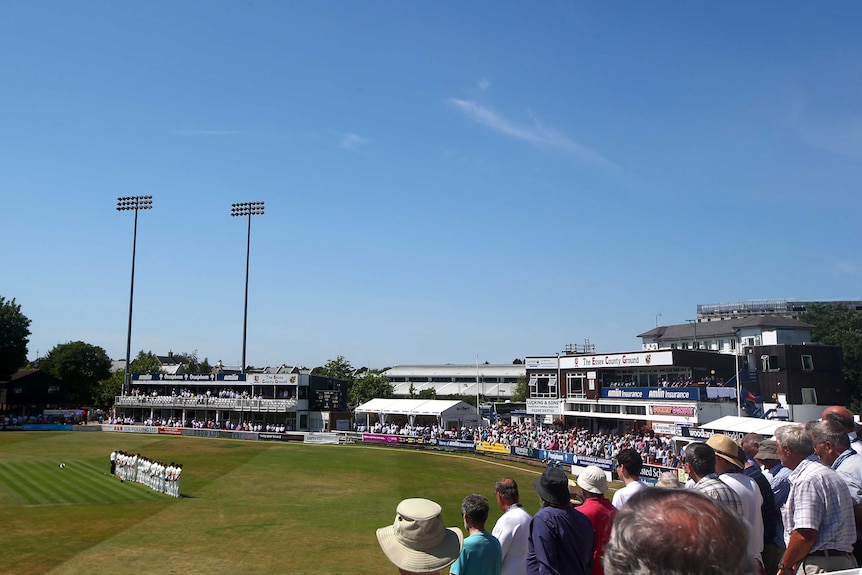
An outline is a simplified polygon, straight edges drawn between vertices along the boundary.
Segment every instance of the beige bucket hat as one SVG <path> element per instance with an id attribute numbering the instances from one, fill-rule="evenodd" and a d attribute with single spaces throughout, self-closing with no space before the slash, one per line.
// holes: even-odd
<path id="1" fill-rule="evenodd" d="M 389 560 L 396 566 L 404 570 L 415 572 L 437 571 L 453 563 L 459 556 L 463 543 L 463 534 L 459 528 L 446 528 L 441 517 L 442 507 L 431 500 L 420 498 L 412 498 L 401 501 L 397 507 L 395 519 L 393 525 L 380 528 L 376 533 L 381 548 Z"/>

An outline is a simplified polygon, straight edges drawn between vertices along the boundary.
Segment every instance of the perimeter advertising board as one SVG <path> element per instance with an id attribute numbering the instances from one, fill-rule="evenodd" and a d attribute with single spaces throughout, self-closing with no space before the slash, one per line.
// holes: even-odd
<path id="1" fill-rule="evenodd" d="M 549 399 L 527 398 L 526 403 L 526 412 L 529 414 L 554 415 L 561 415 L 561 405 L 559 399 Z"/>

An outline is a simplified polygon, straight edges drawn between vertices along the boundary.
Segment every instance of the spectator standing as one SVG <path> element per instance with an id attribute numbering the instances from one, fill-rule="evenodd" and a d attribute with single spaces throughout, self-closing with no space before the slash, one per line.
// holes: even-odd
<path id="1" fill-rule="evenodd" d="M 862 440 L 858 439 L 856 424 L 852 412 L 848 409 L 842 406 L 831 406 L 824 409 L 821 416 L 821 420 L 831 419 L 841 424 L 848 435 L 852 449 L 856 452 L 862 454 Z"/>
<path id="2" fill-rule="evenodd" d="M 743 473 L 746 460 L 743 450 L 729 436 L 722 434 L 714 434 L 705 443 L 714 449 L 716 456 L 716 471 L 720 480 L 726 484 L 738 494 L 742 505 L 744 519 L 749 525 L 751 529 L 747 549 L 748 554 L 762 566 L 763 562 L 762 555 L 764 541 L 763 500 L 760 488 L 754 480 Z"/>
<path id="3" fill-rule="evenodd" d="M 430 500 L 419 498 L 402 500 L 397 507 L 393 525 L 377 529 L 376 534 L 380 547 L 389 560 L 397 567 L 401 575 L 439 575 L 441 570 L 454 562 L 459 555 L 463 541 L 463 536 L 459 528 L 445 528 L 441 515 L 442 509 L 438 504 Z"/>
<path id="4" fill-rule="evenodd" d="M 533 517 L 521 506 L 518 486 L 514 479 L 508 478 L 503 478 L 495 484 L 495 495 L 497 503 L 503 514 L 497 521 L 492 530 L 492 535 L 497 538 L 501 545 L 502 557 L 501 575 L 524 575 L 526 571 L 526 565 L 530 524 Z"/>
<path id="5" fill-rule="evenodd" d="M 811 430 L 816 454 L 821 461 L 836 471 L 848 487 L 853 504 L 854 517 L 856 530 L 856 539 L 853 552 L 858 564 L 862 550 L 862 544 L 860 544 L 860 535 L 862 524 L 862 457 L 851 449 L 849 437 L 841 424 L 837 421 L 826 419 L 816 423 Z"/>
<path id="6" fill-rule="evenodd" d="M 715 465 L 715 451 L 705 443 L 694 443 L 688 445 L 685 450 L 684 468 L 689 477 L 695 482 L 692 489 L 716 501 L 741 518 L 743 518 L 743 510 L 741 501 L 738 494 L 718 478 Z"/>
<path id="7" fill-rule="evenodd" d="M 644 488 L 639 479 L 643 464 L 643 460 L 640 454 L 634 449 L 628 448 L 620 451 L 616 458 L 616 468 L 620 477 L 625 484 L 623 488 L 615 492 L 612 501 L 613 506 L 619 510 L 623 508 L 627 500 L 635 493 Z"/>
<path id="8" fill-rule="evenodd" d="M 471 494 L 464 498 L 462 505 L 462 512 L 465 529 L 468 533 L 459 556 L 450 568 L 450 575 L 501 575 L 502 551 L 500 542 L 490 533 L 484 530 L 490 509 L 488 499 L 481 495 Z"/>
<path id="9" fill-rule="evenodd" d="M 527 575 L 589 575 L 592 569 L 592 554 L 595 534 L 589 520 L 571 506 L 568 488 L 568 479 L 562 470 L 548 467 L 534 483 L 534 487 L 541 501 L 541 507 L 531 522 L 528 544 Z"/>
<path id="10" fill-rule="evenodd" d="M 604 570 L 602 566 L 602 559 L 604 548 L 610 537 L 611 527 L 617 510 L 604 495 L 608 490 L 607 479 L 603 470 L 596 466 L 589 466 L 578 476 L 577 484 L 583 493 L 583 503 L 575 509 L 586 516 L 589 520 L 595 533 L 595 540 L 593 548 L 593 554 L 592 575 L 604 575 Z"/>
<path id="11" fill-rule="evenodd" d="M 765 543 L 763 556 L 765 569 L 767 574 L 776 573 L 778 563 L 785 550 L 784 529 L 780 510 L 787 500 L 790 488 L 789 477 L 792 471 L 781 464 L 777 449 L 777 443 L 773 440 L 763 440 L 754 458 L 756 463 L 764 468 L 764 475 L 769 482 L 773 497 L 775 508 L 775 516 L 776 524 L 775 533 L 771 541 Z"/>
<path id="12" fill-rule="evenodd" d="M 738 551 L 747 545 L 748 531 L 741 518 L 723 506 L 691 489 L 668 489 L 656 487 L 644 490 L 632 497 L 624 509 L 618 513 L 614 522 L 609 543 L 605 548 L 603 563 L 606 575 L 751 575 L 754 567 L 749 557 Z"/>
<path id="13" fill-rule="evenodd" d="M 785 532 L 786 550 L 779 564 L 779 575 L 802 574 L 857 568 L 857 563 L 852 553 L 855 531 L 851 497 L 845 483 L 834 470 L 820 462 L 815 455 L 814 442 L 809 432 L 798 424 L 778 427 L 775 433 L 781 463 L 793 471 L 789 478 L 791 486 L 787 502 L 782 509 L 782 516 Z"/>

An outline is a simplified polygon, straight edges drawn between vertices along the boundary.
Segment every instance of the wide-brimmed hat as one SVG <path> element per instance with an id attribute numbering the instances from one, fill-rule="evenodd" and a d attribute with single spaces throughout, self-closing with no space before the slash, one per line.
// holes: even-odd
<path id="1" fill-rule="evenodd" d="M 416 572 L 437 571 L 453 563 L 459 556 L 463 543 L 463 534 L 459 528 L 446 528 L 442 519 L 440 505 L 430 500 L 421 498 L 412 498 L 401 501 L 397 507 L 393 525 L 380 528 L 376 533 L 381 548 L 387 557 L 395 566 L 407 571 Z"/>
<path id="2" fill-rule="evenodd" d="M 765 440 L 760 443 L 759 449 L 753 458 L 763 460 L 780 460 L 780 457 L 778 453 L 778 446 L 776 440 Z"/>
<path id="3" fill-rule="evenodd" d="M 570 505 L 570 496 L 568 488 L 568 480 L 565 473 L 561 470 L 556 468 L 547 468 L 543 473 L 534 483 L 534 488 L 541 499 L 556 507 L 563 508 Z"/>
<path id="4" fill-rule="evenodd" d="M 744 469 L 746 459 L 741 449 L 732 438 L 726 435 L 715 433 L 706 442 L 714 451 L 716 455 L 740 469 Z"/>
<path id="5" fill-rule="evenodd" d="M 577 485 L 582 489 L 589 492 L 603 494 L 608 491 L 607 478 L 605 472 L 597 466 L 592 465 L 585 468 L 583 472 L 578 476 Z"/>

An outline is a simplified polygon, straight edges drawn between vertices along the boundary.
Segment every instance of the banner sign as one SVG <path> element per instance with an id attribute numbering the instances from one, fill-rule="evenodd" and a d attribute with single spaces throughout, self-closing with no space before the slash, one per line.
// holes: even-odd
<path id="1" fill-rule="evenodd" d="M 517 446 L 512 448 L 513 454 L 519 456 L 524 457 L 535 458 L 535 452 L 534 448 Z"/>
<path id="2" fill-rule="evenodd" d="M 430 444 L 440 447 L 473 450 L 475 447 L 474 443 L 470 441 L 461 440 L 439 439 L 432 439 Z"/>
<path id="3" fill-rule="evenodd" d="M 649 388 L 627 387 L 625 388 L 615 387 L 601 389 L 601 397 L 609 399 L 655 400 L 700 401 L 700 389 L 696 388 Z"/>
<path id="4" fill-rule="evenodd" d="M 277 433 L 261 432 L 262 433 L 258 433 L 258 439 L 265 441 L 281 441 L 286 438 L 281 434 Z"/>
<path id="5" fill-rule="evenodd" d="M 124 432 L 131 433 L 156 434 L 158 433 L 158 428 L 154 426 L 117 425 L 106 425 L 102 424 L 102 431 Z"/>
<path id="6" fill-rule="evenodd" d="M 574 456 L 573 465 L 581 467 L 586 467 L 590 465 L 593 465 L 598 467 L 605 471 L 613 472 L 614 466 L 614 460 L 592 456 L 575 454 Z"/>
<path id="7" fill-rule="evenodd" d="M 649 408 L 650 415 L 673 415 L 691 417 L 695 415 L 695 408 L 692 406 L 680 406 L 658 405 L 651 405 Z"/>
<path id="8" fill-rule="evenodd" d="M 541 460 L 549 460 L 551 461 L 569 464 L 574 464 L 574 454 L 562 452 L 552 451 L 541 449 L 534 450 L 534 456 Z"/>
<path id="9" fill-rule="evenodd" d="M 678 476 L 677 468 L 644 464 L 639 477 L 640 482 L 650 486 L 655 486 L 662 473 L 667 472 L 672 472 Z"/>
<path id="10" fill-rule="evenodd" d="M 338 444 L 339 440 L 338 435 L 333 433 L 310 432 L 305 435 L 304 443 L 313 444 Z"/>
<path id="11" fill-rule="evenodd" d="M 222 379 L 222 377 L 234 377 L 243 379 L 236 379 L 236 381 L 241 381 L 245 379 L 245 375 L 240 375 L 228 376 L 224 374 L 218 374 L 218 376 L 211 374 L 166 374 L 162 373 L 150 374 L 142 374 L 132 373 L 131 377 L 133 381 L 141 381 L 184 382 L 208 382 Z"/>
<path id="12" fill-rule="evenodd" d="M 362 442 L 379 443 L 386 443 L 390 444 L 394 443 L 398 443 L 398 436 L 378 434 L 364 433 L 362 436 Z"/>
<path id="13" fill-rule="evenodd" d="M 425 444 L 426 442 L 423 437 L 407 436 L 399 436 L 399 444 Z"/>
<path id="14" fill-rule="evenodd" d="M 702 428 L 688 427 L 682 428 L 682 437 L 689 437 L 695 439 L 706 440 L 713 435 L 713 432 L 707 430 Z"/>
<path id="15" fill-rule="evenodd" d="M 172 427 L 158 427 L 157 432 L 158 434 L 173 435 L 182 435 L 182 428 Z"/>
<path id="16" fill-rule="evenodd" d="M 560 401 L 557 399 L 545 399 L 527 398 L 526 403 L 526 410 L 528 414 L 560 415 L 561 411 Z"/>
<path id="17" fill-rule="evenodd" d="M 673 424 L 669 424 L 657 423 L 653 425 L 653 432 L 657 434 L 666 435 L 671 435 L 671 436 L 680 434 L 680 427 Z"/>
<path id="18" fill-rule="evenodd" d="M 511 454 L 511 448 L 507 445 L 495 443 L 484 442 L 480 442 L 476 444 L 475 450 L 479 451 L 496 453 L 505 454 Z"/>
<path id="19" fill-rule="evenodd" d="M 24 424 L 21 428 L 25 431 L 69 431 L 73 430 L 76 426 L 68 424 Z"/>

